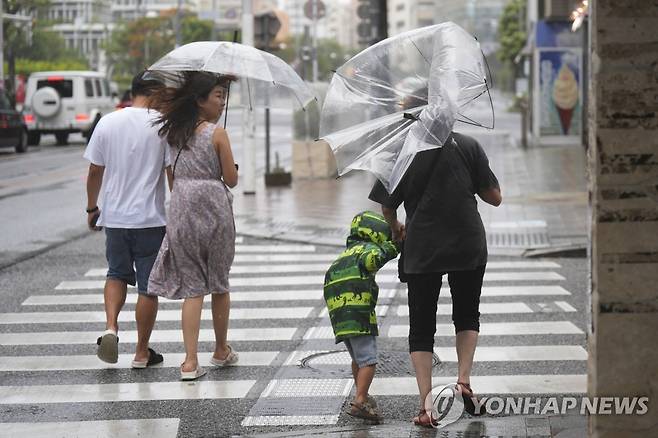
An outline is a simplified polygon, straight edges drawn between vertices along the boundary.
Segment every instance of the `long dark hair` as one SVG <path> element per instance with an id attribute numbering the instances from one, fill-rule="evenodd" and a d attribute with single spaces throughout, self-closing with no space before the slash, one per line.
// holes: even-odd
<path id="1" fill-rule="evenodd" d="M 225 76 L 207 72 L 183 72 L 180 74 L 181 84 L 178 88 L 169 87 L 161 89 L 153 95 L 152 106 L 161 113 L 161 117 L 157 119 L 156 124 L 163 124 L 159 130 L 159 135 L 165 138 L 171 147 L 187 148 L 187 143 L 194 134 L 200 123 L 197 99 L 207 98 L 214 87 L 219 86 L 227 87 L 231 80 L 236 79 L 231 76 Z"/>

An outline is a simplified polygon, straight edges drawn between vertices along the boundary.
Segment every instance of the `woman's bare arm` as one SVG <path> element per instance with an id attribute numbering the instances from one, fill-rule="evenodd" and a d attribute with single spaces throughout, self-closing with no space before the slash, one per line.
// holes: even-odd
<path id="1" fill-rule="evenodd" d="M 226 185 L 232 188 L 236 186 L 238 182 L 238 173 L 235 164 L 229 138 L 224 128 L 217 127 L 213 134 L 213 145 L 221 163 L 222 173 L 222 177 Z"/>
<path id="2" fill-rule="evenodd" d="M 484 201 L 489 204 L 498 207 L 502 202 L 502 197 L 500 189 L 494 187 L 482 191 L 478 193 L 479 197 Z"/>

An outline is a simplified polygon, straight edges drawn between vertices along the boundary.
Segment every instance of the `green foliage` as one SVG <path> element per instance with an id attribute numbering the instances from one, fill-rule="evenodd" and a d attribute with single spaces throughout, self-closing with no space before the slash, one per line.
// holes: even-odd
<path id="1" fill-rule="evenodd" d="M 33 72 L 46 71 L 87 70 L 88 66 L 86 63 L 78 61 L 72 60 L 49 61 L 43 60 L 34 60 L 17 58 L 16 61 L 16 74 L 19 74 L 27 76 Z M 5 71 L 7 70 L 7 66 L 5 62 Z"/>
<path id="2" fill-rule="evenodd" d="M 321 81 L 329 81 L 333 75 L 333 71 L 345 62 L 346 58 L 351 57 L 354 53 L 350 50 L 342 46 L 335 39 L 318 39 L 318 79 Z M 303 69 L 305 80 L 311 80 L 312 76 L 312 68 L 311 61 L 303 61 L 299 58 L 301 47 L 305 45 L 302 36 L 292 37 L 284 44 L 286 48 L 272 52 L 288 63 L 294 65 L 298 65 L 297 70 L 301 73 Z M 309 41 L 305 43 L 310 46 L 311 42 Z M 304 64 L 302 69 L 302 61 Z"/>
<path id="3" fill-rule="evenodd" d="M 106 46 L 106 51 L 110 62 L 114 67 L 114 75 L 116 80 L 122 81 L 126 77 L 131 77 L 141 70 L 148 67 L 175 47 L 174 15 L 144 18 L 119 25 L 115 30 Z M 181 34 L 183 44 L 196 41 L 210 40 L 212 33 L 212 22 L 200 20 L 194 16 L 189 15 L 182 18 L 181 25 Z"/>
<path id="4" fill-rule="evenodd" d="M 65 42 L 61 36 L 55 32 L 50 31 L 40 26 L 36 26 L 33 31 L 32 40 L 32 44 L 24 48 L 19 51 L 21 58 L 26 60 L 58 62 L 82 65 L 86 70 L 88 66 L 86 58 L 74 49 L 67 48 Z"/>
<path id="5" fill-rule="evenodd" d="M 498 54 L 499 59 L 504 63 L 512 63 L 525 44 L 527 37 L 525 29 L 525 0 L 510 0 L 507 4 L 500 19 L 499 28 L 499 36 L 500 48 Z"/>

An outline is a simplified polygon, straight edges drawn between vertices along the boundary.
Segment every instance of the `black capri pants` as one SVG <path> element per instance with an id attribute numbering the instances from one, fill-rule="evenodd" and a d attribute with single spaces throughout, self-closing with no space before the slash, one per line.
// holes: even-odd
<path id="1" fill-rule="evenodd" d="M 443 273 L 430 273 L 428 274 L 408 274 L 408 298 L 410 329 L 409 334 L 409 346 L 410 352 L 419 351 L 433 352 L 437 308 Z M 452 318 L 456 333 L 466 330 L 479 331 L 479 303 L 486 264 L 473 270 L 448 272 L 448 279 L 452 300 Z"/>

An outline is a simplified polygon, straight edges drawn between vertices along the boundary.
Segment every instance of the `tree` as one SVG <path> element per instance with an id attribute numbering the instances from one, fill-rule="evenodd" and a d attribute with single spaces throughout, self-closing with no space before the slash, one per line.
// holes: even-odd
<path id="1" fill-rule="evenodd" d="M 318 53 L 318 80 L 325 81 L 329 80 L 336 69 L 345 62 L 345 58 L 353 55 L 354 52 L 342 46 L 334 39 L 319 39 L 317 51 Z M 285 44 L 285 48 L 272 52 L 294 67 L 298 73 L 308 80 L 311 80 L 311 62 L 302 60 L 301 57 L 301 48 L 306 45 L 311 46 L 311 41 L 304 43 L 304 37 L 300 35 L 290 38 Z"/>
<path id="2" fill-rule="evenodd" d="M 500 48 L 497 55 L 508 75 L 511 76 L 511 73 L 516 71 L 515 59 L 523 48 L 527 38 L 527 34 L 525 30 L 525 0 L 510 0 L 504 8 L 499 24 L 499 38 Z M 513 79 L 512 77 L 502 83 L 509 82 Z"/>
<path id="3" fill-rule="evenodd" d="M 106 45 L 106 51 L 109 62 L 114 66 L 114 78 L 121 82 L 128 82 L 133 75 L 149 66 L 175 47 L 175 38 L 173 21 L 175 17 L 173 12 L 159 17 L 144 17 L 128 23 L 124 23 L 113 32 L 109 41 Z M 212 32 L 212 22 L 201 20 L 191 15 L 185 15 L 181 22 L 181 34 L 183 44 L 195 41 L 210 40 Z"/>
<path id="4" fill-rule="evenodd" d="M 12 104 L 15 104 L 15 86 L 14 81 L 15 73 L 16 53 L 20 53 L 20 49 L 25 47 L 29 38 L 27 25 L 23 22 L 16 22 L 12 20 L 4 20 L 3 35 L 4 47 L 0 48 L 4 51 L 4 55 L 8 65 L 6 87 Z M 50 0 L 2 0 L 3 13 L 28 15 L 48 6 Z"/>

